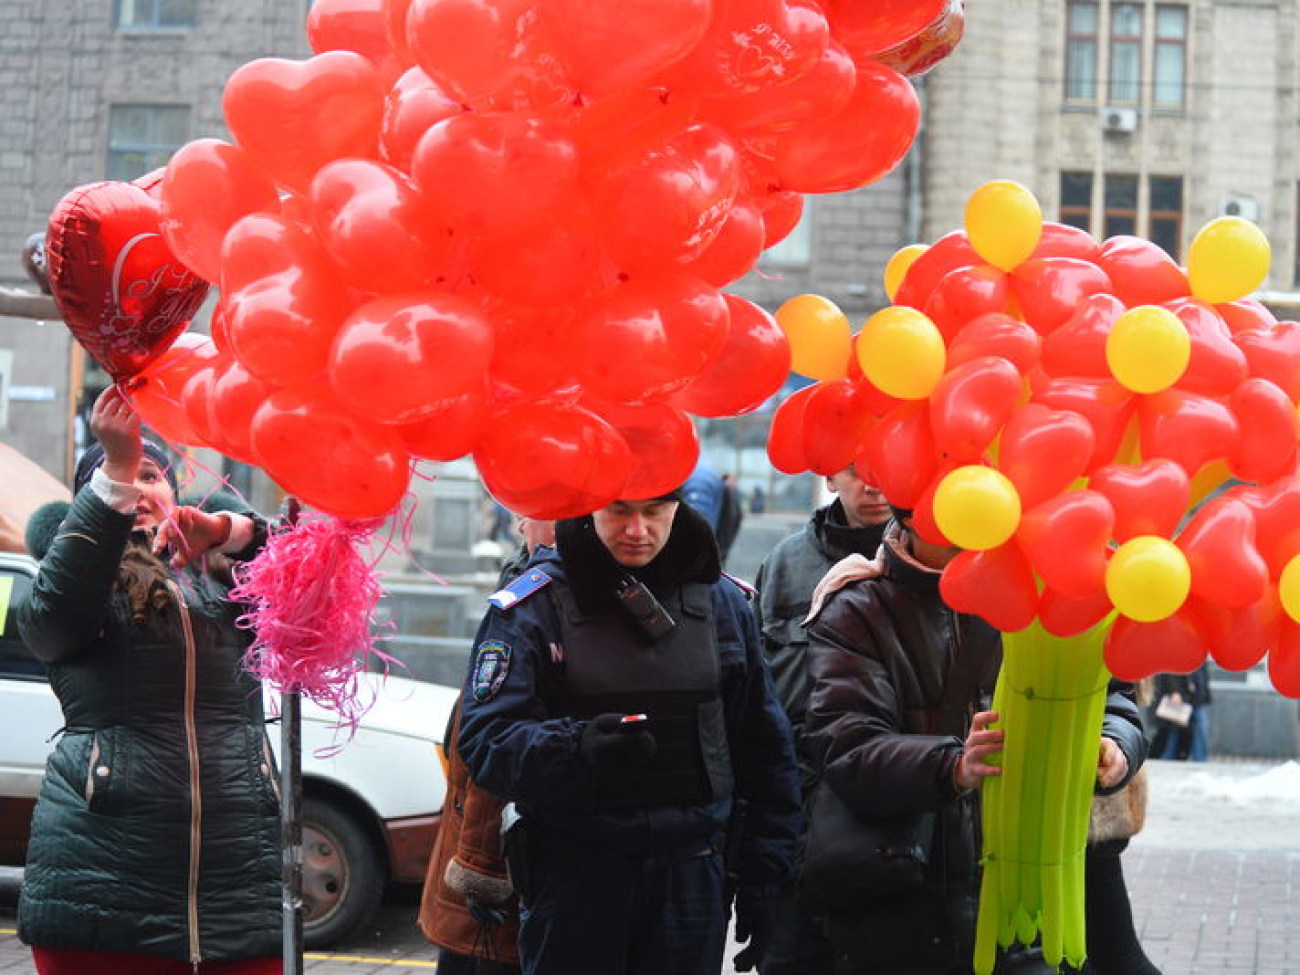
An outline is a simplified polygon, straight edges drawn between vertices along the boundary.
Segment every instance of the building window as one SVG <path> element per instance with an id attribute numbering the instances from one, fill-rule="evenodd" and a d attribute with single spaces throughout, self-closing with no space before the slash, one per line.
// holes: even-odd
<path id="1" fill-rule="evenodd" d="M 811 263 L 813 214 L 815 209 L 811 201 L 805 198 L 805 205 L 799 221 L 789 235 L 765 251 L 762 257 L 763 263 L 771 263 L 787 265 L 806 265 Z"/>
<path id="2" fill-rule="evenodd" d="M 1091 172 L 1062 172 L 1060 183 L 1060 209 L 1059 218 L 1062 223 L 1091 232 L 1091 213 L 1093 186 L 1093 176 Z"/>
<path id="3" fill-rule="evenodd" d="M 1140 100 L 1142 64 L 1142 8 L 1140 4 L 1122 3 L 1111 6 L 1109 50 L 1108 100 L 1112 103 L 1137 104 Z"/>
<path id="4" fill-rule="evenodd" d="M 1066 46 L 1066 99 L 1076 101 L 1095 101 L 1097 92 L 1098 19 L 1098 4 L 1094 2 L 1071 2 L 1068 8 L 1068 30 Z"/>
<path id="5" fill-rule="evenodd" d="M 108 145 L 107 178 L 115 180 L 131 180 L 165 165 L 174 151 L 186 141 L 189 121 L 189 110 L 188 106 L 131 104 L 112 106 L 110 110 Z"/>
<path id="6" fill-rule="evenodd" d="M 1176 261 L 1180 259 L 1182 232 L 1183 178 L 1175 176 L 1150 176 L 1148 180 L 1149 198 L 1149 238 L 1163 249 Z"/>
<path id="7" fill-rule="evenodd" d="M 1137 231 L 1138 199 L 1138 177 L 1134 175 L 1106 173 L 1104 180 L 1104 226 L 1103 237 L 1108 238 L 1118 235 L 1135 235 Z"/>
<path id="8" fill-rule="evenodd" d="M 117 10 L 116 23 L 118 28 L 137 29 L 180 29 L 193 27 L 195 23 L 195 0 L 117 0 Z"/>
<path id="9" fill-rule="evenodd" d="M 1184 102 L 1188 16 L 1186 7 L 1164 5 L 1156 7 L 1153 96 L 1153 104 L 1158 107 L 1182 109 Z"/>

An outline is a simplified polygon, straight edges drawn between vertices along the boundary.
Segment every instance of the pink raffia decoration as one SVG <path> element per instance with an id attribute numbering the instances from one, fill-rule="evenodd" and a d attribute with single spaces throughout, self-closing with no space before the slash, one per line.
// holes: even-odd
<path id="1" fill-rule="evenodd" d="M 284 692 L 297 692 L 339 716 L 339 728 L 350 737 L 374 700 L 361 700 L 359 674 L 368 670 L 373 656 L 383 661 L 385 672 L 395 659 L 378 649 L 373 613 L 382 591 L 375 563 L 361 556 L 383 521 L 348 522 L 330 516 L 303 514 L 294 524 L 272 532 L 264 549 L 254 560 L 236 569 L 237 584 L 230 597 L 250 607 L 237 624 L 254 632 L 254 640 L 245 657 L 245 667 L 255 676 Z"/>

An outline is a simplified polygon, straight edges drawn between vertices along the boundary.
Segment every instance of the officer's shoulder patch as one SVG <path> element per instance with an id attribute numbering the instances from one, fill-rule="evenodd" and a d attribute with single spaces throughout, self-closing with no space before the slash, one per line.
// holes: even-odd
<path id="1" fill-rule="evenodd" d="M 488 598 L 489 603 L 501 610 L 509 609 L 524 599 L 539 591 L 552 581 L 551 577 L 539 569 L 528 569 L 503 588 L 491 594 Z"/>
<path id="2" fill-rule="evenodd" d="M 737 577 L 723 571 L 722 577 L 732 583 L 735 587 L 739 589 L 746 598 L 750 600 L 754 599 L 758 594 L 757 589 L 747 582 Z"/>
<path id="3" fill-rule="evenodd" d="M 509 670 L 511 649 L 509 645 L 499 640 L 486 640 L 476 648 L 471 680 L 471 688 L 475 700 L 480 703 L 487 702 L 495 696 L 504 682 Z"/>

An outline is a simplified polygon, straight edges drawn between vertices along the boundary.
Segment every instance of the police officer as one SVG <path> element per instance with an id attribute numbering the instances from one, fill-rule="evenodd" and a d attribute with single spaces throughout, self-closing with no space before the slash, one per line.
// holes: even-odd
<path id="1" fill-rule="evenodd" d="M 790 884 L 801 815 L 791 731 L 773 689 L 744 591 L 722 573 L 709 524 L 674 493 L 651 499 L 617 501 L 587 516 L 557 523 L 555 553 L 543 550 L 522 577 L 495 595 L 479 631 L 464 696 L 460 750 L 476 783 L 513 803 L 520 819 L 507 830 L 507 857 L 521 904 L 520 956 L 525 975 L 716 975 L 722 968 L 729 898 L 735 892 L 738 938 L 764 939 L 769 906 Z"/>

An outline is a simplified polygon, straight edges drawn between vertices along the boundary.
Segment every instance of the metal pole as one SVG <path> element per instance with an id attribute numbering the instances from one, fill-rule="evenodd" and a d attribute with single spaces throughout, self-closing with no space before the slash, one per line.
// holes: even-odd
<path id="1" fill-rule="evenodd" d="M 303 975 L 302 826 L 302 774 L 301 697 L 297 691 L 281 690 L 281 770 L 282 933 L 283 975 Z M 290 496 L 284 499 L 281 510 L 281 524 L 288 527 L 297 523 L 301 508 L 297 498 Z"/>
<path id="2" fill-rule="evenodd" d="M 283 975 L 303 975 L 302 836 L 301 715 L 301 699 L 299 693 L 286 691 L 281 694 L 281 824 L 283 920 Z"/>

